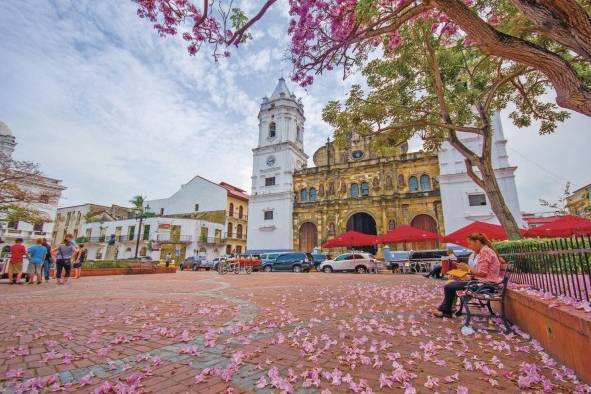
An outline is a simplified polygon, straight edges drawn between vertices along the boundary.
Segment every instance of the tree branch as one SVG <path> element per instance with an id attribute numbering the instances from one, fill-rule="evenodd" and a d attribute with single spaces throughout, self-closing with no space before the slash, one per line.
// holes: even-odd
<path id="1" fill-rule="evenodd" d="M 576 0 L 510 0 L 535 26 L 535 30 L 552 39 L 570 49 L 588 61 L 591 61 L 591 18 L 585 9 Z"/>
<path id="2" fill-rule="evenodd" d="M 577 74 L 568 61 L 548 50 L 519 38 L 499 32 L 483 20 L 461 1 L 455 0 L 431 0 L 471 37 L 478 42 L 478 46 L 484 53 L 512 60 L 533 68 L 545 74 L 553 85 L 557 95 L 556 101 L 558 105 L 591 116 L 591 90 Z"/>

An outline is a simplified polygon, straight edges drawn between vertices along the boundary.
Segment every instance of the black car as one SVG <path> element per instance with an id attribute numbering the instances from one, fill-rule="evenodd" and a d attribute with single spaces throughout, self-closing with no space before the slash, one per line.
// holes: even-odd
<path id="1" fill-rule="evenodd" d="M 180 269 L 181 271 L 185 270 L 189 270 L 196 271 L 201 267 L 201 263 L 205 260 L 205 256 L 190 256 L 185 259 L 180 265 Z"/>
<path id="2" fill-rule="evenodd" d="M 328 255 L 320 254 L 312 254 L 313 260 L 313 266 L 316 268 L 324 261 L 328 259 L 329 259 L 329 257 Z"/>
<path id="3" fill-rule="evenodd" d="M 410 264 L 414 272 L 430 272 L 431 266 L 435 263 L 439 263 L 442 257 L 448 256 L 447 250 L 423 250 L 419 251 L 411 251 L 409 258 Z"/>
<path id="4" fill-rule="evenodd" d="M 310 253 L 296 252 L 282 253 L 273 261 L 263 263 L 262 270 L 266 272 L 277 271 L 306 272 L 310 270 L 313 264 L 314 258 Z"/>

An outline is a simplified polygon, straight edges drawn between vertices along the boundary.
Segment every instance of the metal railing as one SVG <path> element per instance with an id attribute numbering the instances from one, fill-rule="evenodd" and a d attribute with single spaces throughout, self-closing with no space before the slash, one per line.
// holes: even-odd
<path id="1" fill-rule="evenodd" d="M 198 242 L 202 244 L 220 245 L 224 243 L 224 239 L 221 237 L 211 237 L 203 236 L 199 235 Z"/>
<path id="2" fill-rule="evenodd" d="M 156 236 L 154 240 L 156 241 L 165 242 L 191 242 L 193 236 L 189 235 L 179 235 L 164 233 L 160 234 L 155 234 Z"/>
<path id="3" fill-rule="evenodd" d="M 247 215 L 245 214 L 244 213 L 241 217 L 237 211 L 235 211 L 232 213 L 229 212 L 231 211 L 227 211 L 227 217 L 230 218 L 247 221 Z"/>
<path id="4" fill-rule="evenodd" d="M 510 279 L 513 283 L 528 285 L 535 289 L 550 293 L 556 296 L 562 296 L 569 297 L 577 301 L 591 301 L 591 236 L 570 238 L 539 240 L 535 242 L 523 242 L 507 248 L 503 247 L 500 255 L 515 265 Z"/>
<path id="5" fill-rule="evenodd" d="M 231 232 L 233 233 L 226 233 L 224 234 L 224 238 L 229 239 L 242 240 L 246 240 L 246 233 L 244 232 L 240 233 L 236 232 Z"/>

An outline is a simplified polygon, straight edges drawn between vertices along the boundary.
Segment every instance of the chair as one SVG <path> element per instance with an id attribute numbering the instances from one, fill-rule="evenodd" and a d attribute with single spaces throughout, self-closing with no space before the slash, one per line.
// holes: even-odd
<path id="1" fill-rule="evenodd" d="M 510 277 L 510 273 L 512 269 L 512 265 L 508 264 L 505 269 L 503 280 L 497 283 L 490 283 L 475 281 L 469 281 L 466 289 L 460 297 L 461 305 L 457 315 L 461 315 L 463 310 L 465 310 L 466 318 L 463 326 L 469 327 L 473 317 L 480 317 L 489 320 L 496 317 L 500 317 L 504 325 L 507 333 L 512 331 L 511 326 L 506 317 L 506 308 L 505 304 L 506 298 L 506 293 Z M 499 302 L 501 307 L 500 316 L 493 311 L 491 304 L 494 301 Z M 482 313 L 474 313 L 470 307 L 477 307 L 482 310 L 486 308 L 487 311 Z"/>

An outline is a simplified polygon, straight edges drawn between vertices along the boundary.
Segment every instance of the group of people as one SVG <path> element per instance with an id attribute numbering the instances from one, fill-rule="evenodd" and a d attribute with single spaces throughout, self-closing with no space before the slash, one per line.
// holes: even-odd
<path id="1" fill-rule="evenodd" d="M 73 279 L 80 278 L 82 265 L 86 259 L 87 254 L 87 250 L 83 244 L 78 245 L 71 234 L 67 234 L 62 242 L 53 248 L 44 237 L 36 240 L 34 245 L 26 248 L 22 238 L 17 238 L 10 247 L 7 271 L 10 284 L 22 284 L 22 278 L 23 274 L 27 275 L 29 285 L 34 283 L 41 284 L 44 279 L 46 283 L 50 281 L 50 277 L 56 279 L 59 285 L 67 284 L 73 270 Z M 22 269 L 26 258 L 28 258 L 28 265 L 25 271 Z"/>

